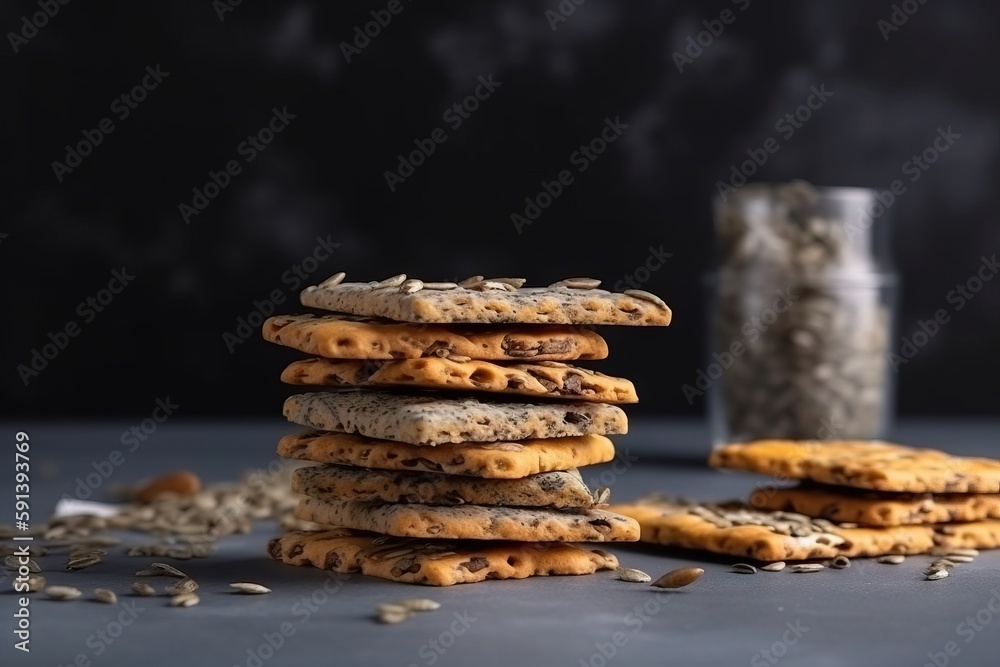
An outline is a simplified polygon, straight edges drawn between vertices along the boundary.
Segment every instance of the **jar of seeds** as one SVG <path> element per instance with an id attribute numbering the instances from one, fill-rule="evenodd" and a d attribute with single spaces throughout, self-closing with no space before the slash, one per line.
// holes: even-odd
<path id="1" fill-rule="evenodd" d="M 820 188 L 800 181 L 777 185 L 751 184 L 715 202 L 717 270 L 708 278 L 710 313 L 710 355 L 702 381 L 709 383 L 709 412 L 714 442 L 744 441 L 763 438 L 828 440 L 882 438 L 893 411 L 894 392 L 888 357 L 896 304 L 897 280 L 891 264 L 885 211 L 874 190 L 854 188 Z"/>

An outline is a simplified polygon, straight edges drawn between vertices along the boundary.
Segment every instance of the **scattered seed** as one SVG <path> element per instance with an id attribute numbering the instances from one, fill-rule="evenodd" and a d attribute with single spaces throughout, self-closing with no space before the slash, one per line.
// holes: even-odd
<path id="1" fill-rule="evenodd" d="M 156 595 L 155 589 L 147 583 L 143 582 L 136 582 L 132 584 L 132 590 L 139 596 L 147 597 Z"/>
<path id="2" fill-rule="evenodd" d="M 954 563 L 970 563 L 974 562 L 975 558 L 971 556 L 968 556 L 955 553 L 951 553 L 946 556 L 946 558 Z"/>
<path id="3" fill-rule="evenodd" d="M 197 605 L 200 601 L 199 596 L 193 592 L 186 592 L 173 596 L 170 601 L 171 606 L 189 607 Z"/>
<path id="4" fill-rule="evenodd" d="M 10 555 L 4 558 L 5 567 L 12 571 L 18 571 L 22 565 L 26 565 L 30 573 L 37 573 L 41 572 L 40 566 L 32 559 L 28 557 L 26 563 L 22 564 L 21 560 L 24 556 Z"/>
<path id="5" fill-rule="evenodd" d="M 786 565 L 785 561 L 778 561 L 761 567 L 760 569 L 764 571 L 773 572 L 777 572 L 785 569 Z"/>
<path id="6" fill-rule="evenodd" d="M 790 567 L 790 571 L 794 573 L 811 573 L 818 572 L 826 568 L 821 564 L 797 564 Z"/>
<path id="7" fill-rule="evenodd" d="M 593 503 L 595 506 L 600 505 L 608 505 L 610 500 L 611 494 L 610 488 L 606 487 L 599 487 L 593 494 Z"/>
<path id="8" fill-rule="evenodd" d="M 55 586 L 49 586 L 44 589 L 45 594 L 52 600 L 71 600 L 80 598 L 82 596 L 82 592 L 78 589 L 74 587 L 54 585 Z"/>
<path id="9" fill-rule="evenodd" d="M 271 589 L 259 584 L 248 582 L 235 582 L 228 585 L 237 591 L 237 592 L 247 594 L 266 594 L 271 592 Z"/>
<path id="10" fill-rule="evenodd" d="M 135 572 L 135 576 L 143 577 L 156 576 L 165 576 L 161 570 L 154 568 L 148 568 L 146 569 L 142 569 Z"/>
<path id="11" fill-rule="evenodd" d="M 944 569 L 944 568 L 949 569 L 954 568 L 956 564 L 951 560 L 942 558 L 932 562 L 930 566 L 931 568 Z"/>
<path id="12" fill-rule="evenodd" d="M 407 607 L 401 604 L 390 603 L 388 604 L 380 604 L 377 608 L 377 615 L 379 622 L 387 624 L 397 624 L 405 621 L 411 617 L 412 613 Z"/>
<path id="13" fill-rule="evenodd" d="M 970 548 L 953 548 L 947 550 L 946 557 L 951 556 L 963 556 L 970 557 L 974 558 L 979 556 L 980 552 L 976 549 Z"/>
<path id="14" fill-rule="evenodd" d="M 420 598 L 412 598 L 401 600 L 398 604 L 408 610 L 416 612 L 434 611 L 440 608 L 441 604 L 433 600 Z"/>
<path id="15" fill-rule="evenodd" d="M 471 287 L 472 289 L 476 289 L 482 291 L 495 290 L 510 291 L 514 291 L 516 288 L 507 283 L 490 280 L 485 280 Z"/>
<path id="16" fill-rule="evenodd" d="M 456 289 L 459 285 L 453 282 L 425 282 L 422 287 L 426 290 L 434 290 L 443 291 Z"/>
<path id="17" fill-rule="evenodd" d="M 328 288 L 336 286 L 340 284 L 346 277 L 346 273 L 342 272 L 338 272 L 325 280 L 319 284 L 318 288 Z"/>
<path id="18" fill-rule="evenodd" d="M 184 578 L 166 586 L 164 590 L 168 595 L 175 596 L 187 593 L 193 593 L 199 589 L 197 582 L 190 578 Z"/>
<path id="19" fill-rule="evenodd" d="M 372 285 L 372 289 L 393 288 L 400 287 L 405 282 L 407 278 L 406 274 L 399 274 L 378 282 Z"/>
<path id="20" fill-rule="evenodd" d="M 616 578 L 625 582 L 644 583 L 650 582 L 652 579 L 650 575 L 638 569 L 630 568 L 618 567 L 615 574 Z"/>
<path id="21" fill-rule="evenodd" d="M 841 555 L 834 558 L 831 562 L 830 566 L 835 569 L 846 569 L 851 567 L 851 562 L 849 558 Z"/>
<path id="22" fill-rule="evenodd" d="M 940 569 L 925 575 L 925 579 L 929 581 L 933 581 L 938 580 L 945 578 L 949 576 L 949 571 L 946 569 Z"/>
<path id="23" fill-rule="evenodd" d="M 522 287 L 527 281 L 523 278 L 491 278 L 487 281 L 492 282 L 502 283 L 512 287 L 515 289 Z"/>
<path id="24" fill-rule="evenodd" d="M 892 565 L 902 564 L 906 559 L 905 555 L 897 554 L 892 554 L 890 555 L 886 555 L 878 558 L 876 562 L 883 564 L 894 564 Z"/>
<path id="25" fill-rule="evenodd" d="M 102 603 L 111 604 L 117 604 L 117 595 L 109 589 L 103 588 L 98 588 L 93 591 L 94 598 Z"/>
<path id="26" fill-rule="evenodd" d="M 689 585 L 698 579 L 704 572 L 703 568 L 688 567 L 673 570 L 665 574 L 649 585 L 660 588 L 680 588 Z"/>
<path id="27" fill-rule="evenodd" d="M 559 281 L 549 286 L 551 288 L 565 287 L 571 289 L 579 289 L 586 290 L 597 289 L 601 284 L 601 280 L 590 278 L 580 277 L 582 278 L 570 278 Z"/>
<path id="28" fill-rule="evenodd" d="M 648 301 L 657 305 L 663 308 L 667 308 L 667 304 L 659 297 L 647 291 L 631 289 L 624 291 L 624 294 L 639 299 Z"/>
<path id="29" fill-rule="evenodd" d="M 167 564 L 158 562 L 151 564 L 153 569 L 161 571 L 161 576 L 173 576 L 179 578 L 189 578 L 188 575 L 173 567 Z"/>
<path id="30" fill-rule="evenodd" d="M 474 284 L 480 283 L 484 280 L 484 276 L 480 275 L 475 275 L 463 280 L 458 283 L 458 287 L 467 288 Z"/>
<path id="31" fill-rule="evenodd" d="M 472 358 L 467 356 L 462 355 L 448 354 L 446 358 L 450 361 L 461 363 L 472 361 Z"/>
<path id="32" fill-rule="evenodd" d="M 403 293 L 410 294 L 420 291 L 424 288 L 424 284 L 422 281 L 415 279 L 410 279 L 403 282 L 399 288 L 399 291 Z"/>
<path id="33" fill-rule="evenodd" d="M 736 573 L 747 574 L 754 574 L 757 572 L 757 568 L 751 565 L 744 563 L 736 563 L 731 566 L 731 570 Z"/>
<path id="34" fill-rule="evenodd" d="M 68 570 L 79 570 L 84 569 L 98 563 L 102 560 L 101 556 L 91 553 L 75 557 L 71 557 L 67 563 L 66 568 Z"/>

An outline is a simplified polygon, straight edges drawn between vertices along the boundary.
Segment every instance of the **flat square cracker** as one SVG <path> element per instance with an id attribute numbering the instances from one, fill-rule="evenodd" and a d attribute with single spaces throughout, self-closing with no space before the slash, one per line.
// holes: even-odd
<path id="1" fill-rule="evenodd" d="M 609 462 L 615 458 L 615 447 L 607 437 L 595 435 L 549 439 L 535 439 L 513 442 L 443 444 L 432 447 L 374 439 L 354 434 L 323 432 L 311 432 L 284 436 L 279 443 L 277 452 L 281 457 L 324 463 L 335 463 L 381 469 L 423 471 L 497 479 L 516 479 L 535 474 Z"/>
<path id="2" fill-rule="evenodd" d="M 994 548 L 1000 544 L 1000 521 L 987 521 L 964 524 L 920 525 L 875 528 L 845 527 L 823 520 L 785 512 L 758 511 L 737 501 L 715 504 L 690 503 L 661 498 L 648 498 L 633 504 L 612 506 L 607 509 L 636 519 L 641 527 L 641 541 L 677 547 L 697 549 L 767 562 L 827 558 L 843 555 L 853 557 L 872 557 L 889 554 L 923 554 L 938 546 L 972 548 Z"/>
<path id="3" fill-rule="evenodd" d="M 855 523 L 867 526 L 889 526 L 976 521 L 987 519 L 1000 519 L 1000 494 L 905 494 L 867 491 L 845 487 L 806 484 L 798 487 L 760 490 L 751 495 L 750 502 L 759 509 L 795 512 L 840 523 Z"/>
<path id="4" fill-rule="evenodd" d="M 452 507 L 353 501 L 327 501 L 306 497 L 301 499 L 295 515 L 300 519 L 330 526 L 338 526 L 402 537 L 487 540 L 581 542 L 633 541 L 639 540 L 639 525 L 632 519 L 599 509 L 564 511 L 548 509 L 493 507 L 467 505 Z"/>
<path id="5" fill-rule="evenodd" d="M 287 315 L 272 317 L 265 321 L 262 332 L 266 340 L 318 356 L 337 359 L 361 359 L 376 360 L 411 359 L 451 354 L 478 359 L 500 361 L 584 360 L 603 359 L 608 356 L 608 345 L 600 335 L 586 327 L 552 326 L 537 325 L 504 327 L 420 325 L 340 314 L 318 317 L 311 315 Z"/>
<path id="6" fill-rule="evenodd" d="M 790 479 L 806 479 L 821 483 L 882 491 L 916 493 L 1000 493 L 1000 461 L 984 458 L 957 457 L 934 449 L 917 449 L 879 441 L 808 441 L 763 440 L 742 444 L 728 444 L 715 449 L 708 462 L 713 467 L 743 470 Z"/>
<path id="7" fill-rule="evenodd" d="M 480 360 L 459 361 L 443 358 L 428 358 L 385 361 L 341 360 L 318 358 L 295 361 L 284 370 L 281 376 L 283 382 L 296 385 L 320 385 L 341 387 L 380 386 L 487 392 L 514 395 L 621 404 L 639 402 L 633 383 L 626 379 L 611 376 L 557 362 L 503 365 Z"/>
<path id="8" fill-rule="evenodd" d="M 503 289 L 475 289 L 462 287 L 448 290 L 423 290 L 412 293 L 401 292 L 399 287 L 379 287 L 377 283 L 341 283 L 330 287 L 310 286 L 300 293 L 300 301 L 305 306 L 330 311 L 416 323 L 504 323 L 537 324 L 660 326 L 669 325 L 671 318 L 671 310 L 657 297 L 641 292 L 622 294 L 596 289 L 574 289 L 563 287 Z"/>
<path id="9" fill-rule="evenodd" d="M 595 434 L 602 435 L 627 433 L 627 419 L 624 412 L 616 406 L 597 403 L 547 403 L 541 404 L 486 402 L 473 398 L 442 399 L 432 395 L 407 395 L 373 391 L 367 392 L 346 391 L 342 392 L 317 392 L 290 396 L 285 402 L 283 415 L 292 422 L 317 429 L 361 434 L 369 437 L 423 445 L 450 443 L 554 438 Z"/>
<path id="10" fill-rule="evenodd" d="M 533 576 L 568 575 L 583 575 L 616 568 L 619 564 L 614 555 L 599 549 L 586 549 L 563 543 L 432 541 L 385 537 L 338 528 L 326 531 L 295 531 L 271 540 L 268 548 L 271 558 L 295 566 L 310 565 L 321 569 L 347 573 L 355 572 L 399 582 L 439 586 L 477 582 L 493 579 L 518 579 Z"/>
<path id="11" fill-rule="evenodd" d="M 324 500 L 348 500 L 435 505 L 488 505 L 567 508 L 590 508 L 596 503 L 593 495 L 576 470 L 542 473 L 519 479 L 487 479 L 425 472 L 406 472 L 378 470 L 334 465 L 301 467 L 293 472 L 292 491 Z"/>

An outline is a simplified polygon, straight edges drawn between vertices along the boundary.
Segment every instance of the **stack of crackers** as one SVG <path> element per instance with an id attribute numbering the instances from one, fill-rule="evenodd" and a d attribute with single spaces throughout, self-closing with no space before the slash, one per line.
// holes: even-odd
<path id="1" fill-rule="evenodd" d="M 323 530 L 291 531 L 269 543 L 270 556 L 285 563 L 367 574 L 402 582 L 437 585 L 555 574 L 585 574 L 618 566 L 616 558 L 606 551 L 579 547 L 570 543 L 636 541 L 640 530 L 635 520 L 598 508 L 607 504 L 608 489 L 589 490 L 576 468 L 611 461 L 616 451 L 607 436 L 627 432 L 627 418 L 619 405 L 638 401 L 632 382 L 565 363 L 607 358 L 607 342 L 589 327 L 596 325 L 664 326 L 672 314 L 660 298 L 638 290 L 620 294 L 598 289 L 599 280 L 571 279 L 542 288 L 523 288 L 524 280 L 471 278 L 460 283 L 427 283 L 400 275 L 377 283 L 344 283 L 342 273 L 302 292 L 301 304 L 327 313 L 273 317 L 264 324 L 264 339 L 311 355 L 286 367 L 281 379 L 288 384 L 320 386 L 326 389 L 292 396 L 283 405 L 286 418 L 311 430 L 282 438 L 277 452 L 283 457 L 319 464 L 295 470 L 292 489 L 304 495 L 295 513 L 298 519 L 320 525 Z"/>
<path id="2" fill-rule="evenodd" d="M 951 549 L 1000 548 L 1000 460 L 958 457 L 934 449 L 919 449 L 883 442 L 859 441 L 799 441 L 765 440 L 741 444 L 727 444 L 713 451 L 709 462 L 712 467 L 768 474 L 773 481 L 758 486 L 746 502 L 735 501 L 712 504 L 657 497 L 609 509 L 635 518 L 641 525 L 642 541 L 704 550 L 762 561 L 821 559 L 839 556 L 875 556 L 947 553 Z M 798 486 L 782 485 L 791 480 L 800 481 Z"/>

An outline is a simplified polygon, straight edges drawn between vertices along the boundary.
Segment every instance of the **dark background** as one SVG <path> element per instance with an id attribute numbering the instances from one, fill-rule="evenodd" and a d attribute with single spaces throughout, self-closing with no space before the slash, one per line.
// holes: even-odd
<path id="1" fill-rule="evenodd" d="M 946 303 L 946 294 L 1000 248 L 998 143 L 999 5 L 975 0 L 929 0 L 885 41 L 876 22 L 893 12 L 890 2 L 763 2 L 672 2 L 588 0 L 552 30 L 544 12 L 558 9 L 558 0 L 483 2 L 411 2 L 348 64 L 339 47 L 386 2 L 244 2 L 220 19 L 211 2 L 65 4 L 15 55 L 7 37 L 0 47 L 4 77 L 2 101 L 4 214 L 0 250 L 3 283 L 2 410 L 8 416 L 88 416 L 150 412 L 156 398 L 170 397 L 185 415 L 280 415 L 279 371 L 294 353 L 264 344 L 256 333 L 230 353 L 222 337 L 276 288 L 289 298 L 277 312 L 296 312 L 294 290 L 281 276 L 312 253 L 320 236 L 341 244 L 308 282 L 344 269 L 352 280 L 371 280 L 402 272 L 432 280 L 477 274 L 522 276 L 539 285 L 572 275 L 593 275 L 612 284 L 644 263 L 652 246 L 674 254 L 644 287 L 666 298 L 676 318 L 669 330 L 606 330 L 613 356 L 597 368 L 634 378 L 643 401 L 634 413 L 699 414 L 705 403 L 689 406 L 682 393 L 706 354 L 701 274 L 711 266 L 713 185 L 775 132 L 774 122 L 806 101 L 811 86 L 825 85 L 835 95 L 759 170 L 756 180 L 802 178 L 824 185 L 885 186 L 948 125 L 962 138 L 893 205 L 894 248 L 904 287 L 899 326 L 907 335 Z M 990 283 L 900 372 L 899 408 L 908 415 L 994 415 L 1000 405 L 996 340 L 1000 311 L 1000 280 Z M 569 163 L 569 153 L 598 135 L 605 118 L 619 116 L 630 128 L 521 235 L 509 217 Z M 237 146 L 284 106 L 297 117 L 188 225 L 177 208 L 238 153 Z M 16 369 L 71 319 L 81 324 L 81 333 L 25 387 Z M 449 139 L 392 193 L 382 174 L 439 126 Z M 737 17 L 681 74 L 670 56 L 728 7 Z M 108 116 L 116 129 L 60 183 L 51 165 Z M 77 304 L 99 291 L 122 266 L 136 279 L 87 325 L 76 312 Z M 441 117 L 490 74 L 503 85 L 455 131 Z M 158 64 L 170 75 L 122 121 L 109 106 Z M 34 3 L 14 2 L 0 7 L 2 32 L 20 31 L 22 16 L 39 11 Z"/>

